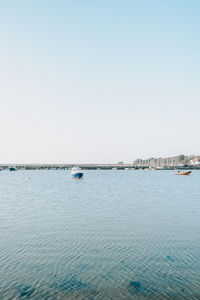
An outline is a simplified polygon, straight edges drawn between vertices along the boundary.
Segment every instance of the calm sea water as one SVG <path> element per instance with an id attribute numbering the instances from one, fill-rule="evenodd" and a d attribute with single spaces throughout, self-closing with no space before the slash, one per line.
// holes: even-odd
<path id="1" fill-rule="evenodd" d="M 22 171 L 12 172 L 4 171 L 0 172 L 0 299 L 51 299 L 88 299 L 108 300 L 123 299 L 200 299 L 200 172 L 194 171 L 191 176 L 174 176 L 172 171 L 85 171 L 83 180 L 76 180 L 72 179 L 69 171 Z"/>

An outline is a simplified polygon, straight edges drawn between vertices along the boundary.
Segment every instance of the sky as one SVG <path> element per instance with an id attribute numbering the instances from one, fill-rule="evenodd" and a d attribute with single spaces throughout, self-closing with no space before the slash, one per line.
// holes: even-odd
<path id="1" fill-rule="evenodd" d="M 200 0 L 194 0 L 61 0 L 0 0 L 0 106 L 1 110 L 0 123 L 0 163 L 116 163 L 120 161 L 131 163 L 137 158 L 162 157 L 183 154 L 200 154 L 200 143 L 198 135 L 200 124 Z"/>

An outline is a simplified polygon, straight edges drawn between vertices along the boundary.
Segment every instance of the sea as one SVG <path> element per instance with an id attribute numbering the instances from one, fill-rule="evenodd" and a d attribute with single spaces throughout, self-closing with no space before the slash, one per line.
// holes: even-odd
<path id="1" fill-rule="evenodd" d="M 84 176 L 82 180 L 72 179 L 70 170 L 41 170 L 37 171 L 19 170 L 15 172 L 0 171 L 0 300 L 12 300 L 16 299 L 51 300 L 112 300 L 125 299 L 129 300 L 162 299 L 176 300 L 189 299 L 200 299 L 200 171 L 193 171 L 190 176 L 174 176 L 174 171 L 154 170 L 92 170 L 84 171 Z"/>

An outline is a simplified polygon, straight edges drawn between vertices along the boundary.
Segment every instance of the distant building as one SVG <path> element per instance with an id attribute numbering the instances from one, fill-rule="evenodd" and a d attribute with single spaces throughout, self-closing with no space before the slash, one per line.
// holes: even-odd
<path id="1" fill-rule="evenodd" d="M 200 165 L 200 157 L 195 157 L 194 159 L 190 160 L 190 164 L 193 165 Z"/>
<path id="2" fill-rule="evenodd" d="M 199 164 L 200 166 L 200 158 L 199 156 L 199 160 L 195 160 L 195 156 L 191 155 L 191 156 L 178 155 L 178 156 L 163 158 L 151 158 L 143 160 L 144 159 L 139 159 L 135 160 L 133 164 L 134 164 L 135 167 L 141 167 L 158 168 L 170 167 L 183 166 L 193 160 L 195 161 L 195 164 Z"/>

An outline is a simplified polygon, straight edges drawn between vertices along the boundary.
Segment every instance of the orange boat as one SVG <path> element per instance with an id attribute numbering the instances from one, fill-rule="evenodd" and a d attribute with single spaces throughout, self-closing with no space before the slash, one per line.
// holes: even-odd
<path id="1" fill-rule="evenodd" d="M 191 171 L 189 171 L 181 172 L 179 171 L 174 174 L 176 175 L 189 175 L 193 172 Z"/>

